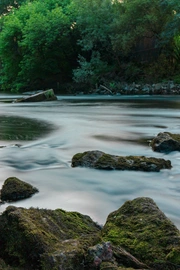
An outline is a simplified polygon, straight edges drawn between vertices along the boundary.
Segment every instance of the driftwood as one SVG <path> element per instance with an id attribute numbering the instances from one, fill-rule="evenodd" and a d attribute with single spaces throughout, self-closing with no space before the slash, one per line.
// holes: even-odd
<path id="1" fill-rule="evenodd" d="M 113 95 L 112 91 L 108 88 L 102 85 L 100 85 L 100 89 L 101 88 L 107 91 L 112 95 Z"/>

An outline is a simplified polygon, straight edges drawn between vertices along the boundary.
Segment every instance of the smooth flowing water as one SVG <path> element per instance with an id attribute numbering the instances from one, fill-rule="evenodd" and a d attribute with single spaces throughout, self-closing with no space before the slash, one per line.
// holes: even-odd
<path id="1" fill-rule="evenodd" d="M 14 206 L 47 208 L 52 209 L 60 208 L 70 211 L 78 211 L 89 216 L 100 224 L 104 224 L 109 213 L 119 208 L 126 200 L 130 200 L 140 196 L 147 196 L 153 198 L 161 210 L 180 228 L 180 152 L 173 152 L 167 155 L 153 152 L 149 145 L 149 140 L 160 132 L 167 131 L 174 133 L 180 133 L 180 96 L 146 96 L 142 97 L 134 96 L 119 96 L 115 97 L 85 96 L 68 97 L 58 96 L 58 101 L 37 103 L 10 103 L 0 102 L 0 146 L 7 146 L 0 149 L 0 188 L 7 177 L 15 176 L 31 184 L 39 189 L 39 193 L 28 199 L 13 203 Z M 119 155 L 141 155 L 158 157 L 171 160 L 173 168 L 169 170 L 163 170 L 157 173 L 151 172 L 117 171 L 106 171 L 83 168 L 71 168 L 71 159 L 74 154 L 88 150 L 100 150 L 110 154 Z M 1 205 L 0 210 L 3 211 L 9 204 Z M 9 97 L 1 96 L 1 101 Z"/>

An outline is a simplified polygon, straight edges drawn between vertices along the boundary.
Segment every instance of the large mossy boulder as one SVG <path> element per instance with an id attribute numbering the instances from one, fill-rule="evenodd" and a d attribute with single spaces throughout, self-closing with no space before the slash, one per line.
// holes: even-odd
<path id="1" fill-rule="evenodd" d="M 31 209 L 17 208 L 13 206 L 9 206 L 0 217 L 0 257 L 5 261 L 11 265 L 22 267 L 24 269 L 37 270 L 41 269 L 46 270 L 52 269 L 75 270 L 83 270 L 84 255 L 89 246 L 96 244 L 99 240 L 100 227 L 87 216 L 76 212 L 69 212 L 59 209 L 55 210 L 39 209 L 29 208 Z"/>
<path id="2" fill-rule="evenodd" d="M 15 177 L 10 177 L 6 179 L 3 185 L 0 193 L 0 197 L 1 201 L 15 201 L 31 197 L 31 196 L 37 192 L 38 192 L 38 189 L 34 187 L 30 184 L 23 181 Z"/>
<path id="3" fill-rule="evenodd" d="M 159 133 L 151 142 L 150 145 L 154 151 L 159 152 L 168 153 L 174 151 L 180 151 L 180 134 L 174 134 L 167 132 L 161 132 L 163 133 Z"/>
<path id="4" fill-rule="evenodd" d="M 153 171 L 157 172 L 161 170 L 162 169 L 171 169 L 171 164 L 170 160 L 166 160 L 159 158 L 140 156 L 118 156 L 107 154 L 103 152 L 99 151 L 95 150 L 97 151 L 89 151 L 82 153 L 75 154 L 72 159 L 72 167 L 87 167 L 97 169 L 112 170 L 116 169 L 117 170 L 125 170 L 146 171 Z"/>
<path id="5" fill-rule="evenodd" d="M 151 198 L 138 198 L 131 201 L 127 201 L 122 207 L 108 216 L 106 223 L 102 228 L 89 217 L 76 212 L 67 212 L 61 209 L 52 210 L 31 208 L 27 209 L 10 206 L 0 215 L 0 269 L 5 270 L 60 270 L 132 270 L 136 269 L 143 270 L 147 269 L 156 270 L 180 270 L 180 232 L 175 226 L 162 212 L 157 206 Z"/>
<path id="6" fill-rule="evenodd" d="M 57 98 L 54 93 L 53 89 L 48 89 L 48 90 L 36 93 L 37 94 L 29 95 L 31 96 L 21 98 L 14 101 L 15 103 L 20 102 L 37 102 L 48 101 L 52 101 L 57 100 Z"/>
<path id="7" fill-rule="evenodd" d="M 124 248 L 138 259 L 149 266 L 152 269 L 162 270 L 167 269 L 180 269 L 180 232 L 176 227 L 164 214 L 157 206 L 153 200 L 149 198 L 143 197 L 134 199 L 134 200 L 125 202 L 123 206 L 116 211 L 111 213 L 108 217 L 106 222 L 102 230 L 102 236 L 105 241 L 111 241 L 115 246 Z"/>

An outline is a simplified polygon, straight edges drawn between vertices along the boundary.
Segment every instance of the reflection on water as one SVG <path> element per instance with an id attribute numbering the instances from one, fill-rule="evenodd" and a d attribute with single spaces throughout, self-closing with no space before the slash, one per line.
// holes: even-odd
<path id="1" fill-rule="evenodd" d="M 15 176 L 36 186 L 40 192 L 29 199 L 13 203 L 17 206 L 51 208 L 62 208 L 66 210 L 74 210 L 89 215 L 96 221 L 103 224 L 108 214 L 118 208 L 127 200 L 142 196 L 152 197 L 158 205 L 165 213 L 180 228 L 179 204 L 180 200 L 180 152 L 174 152 L 167 155 L 153 152 L 149 145 L 149 140 L 161 131 L 169 131 L 173 133 L 180 133 L 180 111 L 180 96 L 155 97 L 151 96 L 137 97 L 110 97 L 106 96 L 102 97 L 97 96 L 85 97 L 67 97 L 59 96 L 58 101 L 37 103 L 13 103 L 0 103 L 0 120 L 4 118 L 8 119 L 5 124 L 1 123 L 0 135 L 5 129 L 9 135 L 16 134 L 10 141 L 5 137 L 1 137 L 0 145 L 7 145 L 0 149 L 0 169 L 1 175 L 0 186 L 7 177 Z M 151 172 L 113 171 L 101 171 L 84 168 L 71 168 L 71 157 L 78 152 L 97 149 L 115 155 L 135 155 L 154 156 L 171 160 L 173 166 L 172 170 L 163 170 L 159 173 Z M 25 141 L 25 134 L 34 134 L 31 141 Z M 0 206 L 2 212 L 8 204 Z M 26 118 L 32 120 L 25 123 Z M 21 144 L 20 148 L 13 144 Z"/>

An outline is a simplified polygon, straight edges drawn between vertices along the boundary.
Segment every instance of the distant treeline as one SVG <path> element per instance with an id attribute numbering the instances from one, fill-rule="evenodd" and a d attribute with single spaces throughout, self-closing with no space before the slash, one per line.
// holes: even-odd
<path id="1" fill-rule="evenodd" d="M 102 83 L 109 87 L 119 81 L 138 82 L 156 82 L 162 80 L 173 80 L 180 84 L 180 0 L 127 0 L 121 1 L 115 0 L 5 0 L 0 2 L 0 90 L 5 91 L 22 91 L 40 88 L 45 89 L 51 87 L 57 90 L 64 89 L 70 85 L 85 85 L 92 88 Z"/>

